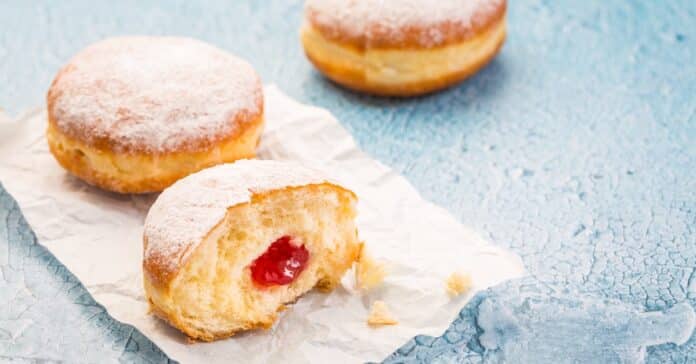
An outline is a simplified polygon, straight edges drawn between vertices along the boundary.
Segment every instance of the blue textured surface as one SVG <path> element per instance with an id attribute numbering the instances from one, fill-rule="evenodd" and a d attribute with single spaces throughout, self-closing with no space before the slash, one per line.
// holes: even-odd
<path id="1" fill-rule="evenodd" d="M 419 336 L 399 349 L 386 360 L 386 364 L 427 362 L 448 363 L 638 363 L 645 362 L 647 346 L 671 343 L 662 347 L 670 349 L 650 356 L 650 362 L 661 363 L 690 363 L 694 361 L 692 353 L 685 355 L 676 350 L 674 343 L 684 344 L 693 333 L 696 316 L 691 305 L 685 302 L 675 305 L 664 311 L 642 312 L 643 307 L 604 297 L 595 293 L 566 287 L 561 288 L 540 282 L 531 277 L 504 284 L 477 295 L 467 305 L 447 331 L 440 337 Z"/>
<path id="2" fill-rule="evenodd" d="M 345 91 L 323 80 L 304 59 L 296 38 L 302 12 L 300 1 L 214 1 L 204 5 L 188 1 L 124 1 L 114 4 L 84 1 L 3 1 L 0 14 L 0 105 L 13 113 L 42 103 L 45 90 L 58 67 L 82 47 L 105 36 L 119 34 L 174 34 L 200 38 L 241 55 L 253 62 L 266 82 L 274 82 L 294 98 L 332 110 L 369 153 L 402 173 L 429 199 L 446 207 L 463 222 L 485 233 L 494 243 L 511 248 L 522 257 L 532 277 L 479 294 L 465 309 L 443 338 L 420 337 L 404 346 L 389 360 L 494 361 L 515 348 L 506 337 L 527 339 L 530 360 L 552 352 L 528 335 L 536 327 L 554 330 L 543 319 L 558 316 L 558 322 L 569 322 L 583 338 L 602 340 L 607 350 L 577 351 L 573 339 L 559 331 L 560 345 L 592 362 L 612 362 L 637 359 L 619 351 L 625 348 L 660 343 L 680 334 L 678 325 L 658 326 L 639 342 L 625 342 L 630 326 L 622 325 L 621 317 L 644 317 L 638 312 L 668 310 L 667 319 L 685 317 L 684 305 L 696 307 L 696 3 L 692 1 L 511 1 L 509 11 L 509 39 L 499 57 L 478 75 L 456 88 L 424 98 L 408 100 L 377 99 Z M 0 360 L 130 361 L 161 362 L 167 359 L 139 333 L 110 319 L 63 266 L 37 245 L 10 198 L 0 191 Z M 696 339 L 692 336 L 685 345 L 663 344 L 646 348 L 647 362 L 696 363 Z M 524 301 L 537 302 L 537 310 L 511 310 L 509 325 L 486 317 L 503 318 L 501 307 L 525 307 Z M 503 331 L 499 341 L 485 339 L 484 327 Z M 599 325 L 586 318 L 598 316 Z"/>

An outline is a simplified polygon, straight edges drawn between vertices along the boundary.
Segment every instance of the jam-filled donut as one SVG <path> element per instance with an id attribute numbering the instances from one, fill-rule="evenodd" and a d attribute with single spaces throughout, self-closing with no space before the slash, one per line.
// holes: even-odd
<path id="1" fill-rule="evenodd" d="M 81 51 L 58 72 L 47 94 L 48 120 L 47 139 L 51 151 L 60 164 L 71 173 L 89 183 L 111 191 L 123 193 L 141 193 L 159 191 L 188 174 L 216 164 L 253 157 L 263 125 L 263 96 L 261 82 L 253 68 L 246 62 L 213 46 L 193 39 L 170 37 L 117 37 L 98 42 Z"/>
<path id="2" fill-rule="evenodd" d="M 152 312 L 194 339 L 208 341 L 228 337 L 241 330 L 270 327 L 286 303 L 292 302 L 314 287 L 331 290 L 359 257 L 362 246 L 354 223 L 356 196 L 349 190 L 329 180 L 321 173 L 294 163 L 274 161 L 243 160 L 209 168 L 179 180 L 160 195 L 148 213 L 144 229 L 144 287 Z"/>
<path id="3" fill-rule="evenodd" d="M 311 62 L 330 79 L 349 88 L 378 95 L 405 96 L 419 95 L 447 87 L 470 76 L 490 61 L 497 54 L 504 41 L 506 32 L 505 17 L 507 0 L 392 0 L 382 1 L 360 0 L 307 0 L 305 6 L 305 21 L 301 33 L 301 38 L 306 54 Z"/>

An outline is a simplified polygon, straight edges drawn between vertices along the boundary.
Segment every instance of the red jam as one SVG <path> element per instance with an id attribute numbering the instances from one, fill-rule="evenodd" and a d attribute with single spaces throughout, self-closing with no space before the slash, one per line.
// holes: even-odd
<path id="1" fill-rule="evenodd" d="M 283 236 L 272 243 L 270 247 L 260 256 L 253 261 L 250 268 L 253 281 L 260 286 L 286 285 L 292 283 L 306 267 L 309 257 L 309 251 L 302 245 L 298 246 L 293 244 L 290 236 Z"/>

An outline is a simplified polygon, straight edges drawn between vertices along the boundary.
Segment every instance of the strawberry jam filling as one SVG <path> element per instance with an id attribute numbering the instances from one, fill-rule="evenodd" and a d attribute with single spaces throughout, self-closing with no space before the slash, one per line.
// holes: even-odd
<path id="1" fill-rule="evenodd" d="M 253 281 L 260 286 L 265 286 L 286 285 L 292 283 L 306 267 L 309 257 L 309 251 L 302 245 L 294 245 L 290 236 L 283 236 L 272 243 L 268 249 L 261 255 L 253 261 L 250 267 Z"/>

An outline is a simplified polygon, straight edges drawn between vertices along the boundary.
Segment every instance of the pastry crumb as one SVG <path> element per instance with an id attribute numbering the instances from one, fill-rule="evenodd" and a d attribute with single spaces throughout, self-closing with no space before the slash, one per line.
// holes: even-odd
<path id="1" fill-rule="evenodd" d="M 356 265 L 355 272 L 356 286 L 362 290 L 368 290 L 376 287 L 382 284 L 386 275 L 386 269 L 383 263 L 377 261 L 368 254 L 366 252 L 364 246 L 360 254 L 360 258 Z"/>
<path id="2" fill-rule="evenodd" d="M 392 315 L 384 301 L 378 300 L 373 303 L 367 320 L 368 325 L 373 326 L 396 325 L 399 323 Z"/>
<path id="3" fill-rule="evenodd" d="M 455 297 L 467 292 L 471 289 L 472 285 L 471 275 L 459 272 L 454 272 L 447 278 L 446 283 L 446 288 L 447 292 L 451 297 Z"/>

